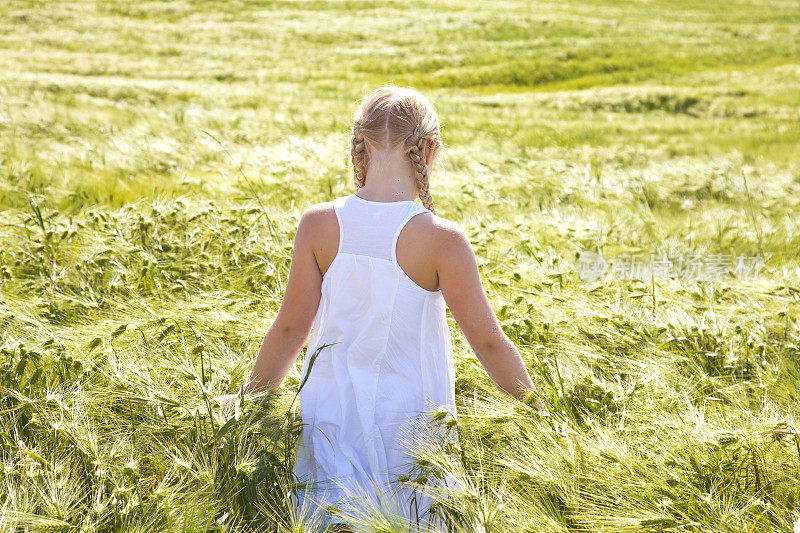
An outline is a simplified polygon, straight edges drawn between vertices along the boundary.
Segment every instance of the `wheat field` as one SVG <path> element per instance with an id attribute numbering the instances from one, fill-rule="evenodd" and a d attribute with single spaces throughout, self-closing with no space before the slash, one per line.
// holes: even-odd
<path id="1" fill-rule="evenodd" d="M 515 342 L 552 416 L 540 417 L 529 404 L 498 394 L 449 313 L 456 363 L 458 462 L 445 461 L 449 450 L 431 443 L 416 450 L 422 472 L 408 483 L 451 474 L 461 488 L 441 495 L 433 509 L 452 532 L 788 532 L 800 516 L 800 120 L 800 2 L 642 1 L 287 1 L 3 1 L 0 8 L 0 531 L 9 531 L 314 531 L 314 523 L 294 519 L 293 449 L 303 425 L 295 399 L 303 353 L 278 392 L 246 400 L 231 414 L 214 410 L 213 395 L 239 391 L 282 298 L 299 216 L 307 206 L 353 192 L 348 129 L 360 97 L 384 83 L 412 86 L 429 96 L 439 112 L 445 148 L 431 175 L 431 189 L 439 216 L 459 222 L 471 238 L 487 293 L 506 333 Z M 726 258 L 759 258 L 759 268 L 746 277 L 723 265 L 712 278 L 675 271 L 672 276 L 632 278 L 619 266 L 635 257 L 704 257 L 706 272 Z M 597 280 L 582 280 L 579 257 L 588 250 L 611 261 L 614 269 Z M 408 531 L 386 510 L 353 520 L 364 531 Z"/>

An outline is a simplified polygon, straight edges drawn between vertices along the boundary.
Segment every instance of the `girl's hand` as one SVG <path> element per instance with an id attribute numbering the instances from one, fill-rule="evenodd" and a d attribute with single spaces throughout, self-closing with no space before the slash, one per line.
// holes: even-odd
<path id="1" fill-rule="evenodd" d="M 237 394 L 227 394 L 214 397 L 215 402 L 219 404 L 221 413 L 226 413 L 233 409 L 235 405 L 236 400 L 238 396 Z"/>
<path id="2" fill-rule="evenodd" d="M 544 404 L 538 396 L 535 400 L 534 405 L 542 414 L 549 414 Z"/>
<path id="3" fill-rule="evenodd" d="M 549 412 L 539 396 L 537 395 L 535 391 L 531 390 L 523 394 L 522 401 L 526 404 L 537 409 L 541 415 L 549 416 Z"/>

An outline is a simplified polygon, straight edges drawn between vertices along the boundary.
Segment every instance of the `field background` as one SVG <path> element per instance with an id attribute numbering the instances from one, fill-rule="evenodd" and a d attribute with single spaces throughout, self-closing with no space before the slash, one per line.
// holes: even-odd
<path id="1" fill-rule="evenodd" d="M 420 451 L 420 465 L 434 478 L 446 469 L 464 485 L 436 508 L 455 531 L 604 532 L 631 531 L 786 532 L 800 516 L 800 410 L 798 406 L 800 291 L 800 2 L 721 2 L 348 1 L 36 2 L 6 0 L 0 4 L 0 460 L 0 530 L 121 531 L 308 530 L 289 518 L 291 450 L 300 428 L 293 397 L 299 385 L 299 364 L 266 403 L 248 402 L 232 416 L 209 415 L 212 395 L 239 390 L 281 300 L 298 218 L 307 206 L 352 192 L 348 129 L 359 98 L 383 83 L 410 85 L 428 94 L 439 112 L 446 149 L 433 170 L 431 188 L 439 215 L 462 224 L 472 240 L 490 299 L 552 413 L 550 421 L 536 417 L 527 404 L 499 396 L 453 321 L 461 447 L 458 464 L 445 464 L 436 445 Z M 756 279 L 624 281 L 610 277 L 587 285 L 575 276 L 576 252 L 598 251 L 610 259 L 632 253 L 761 255 L 767 261 Z M 363 517 L 377 531 L 402 531 L 388 516 Z"/>

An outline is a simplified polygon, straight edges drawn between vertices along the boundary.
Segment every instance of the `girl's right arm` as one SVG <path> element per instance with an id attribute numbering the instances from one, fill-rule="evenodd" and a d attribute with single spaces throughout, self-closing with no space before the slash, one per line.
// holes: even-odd
<path id="1" fill-rule="evenodd" d="M 473 248 L 467 236 L 457 224 L 439 219 L 441 223 L 436 256 L 439 285 L 448 307 L 480 362 L 498 389 L 519 399 L 532 392 L 534 386 L 517 349 L 503 331 L 487 297 L 481 281 Z M 535 406 L 542 411 L 547 410 L 538 397 Z"/>

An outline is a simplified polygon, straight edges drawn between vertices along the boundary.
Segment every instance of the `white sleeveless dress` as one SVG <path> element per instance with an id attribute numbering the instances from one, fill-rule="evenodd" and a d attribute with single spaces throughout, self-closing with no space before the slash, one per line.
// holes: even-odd
<path id="1" fill-rule="evenodd" d="M 298 395 L 303 425 L 294 471 L 299 480 L 311 482 L 306 489 L 298 492 L 297 510 L 306 518 L 313 514 L 325 525 L 339 520 L 322 511 L 330 504 L 347 513 L 375 510 L 416 523 L 433 525 L 423 520 L 431 502 L 430 495 L 396 479 L 398 475 L 410 475 L 414 459 L 408 452 L 407 444 L 432 433 L 418 422 L 428 420 L 433 410 L 445 410 L 447 419 L 455 417 L 454 371 L 451 340 L 445 314 L 446 306 L 441 291 L 427 291 L 408 278 L 397 262 L 395 252 L 399 232 L 412 217 L 428 210 L 414 201 L 379 202 L 362 199 L 354 194 L 333 201 L 340 232 L 338 252 L 323 278 L 320 301 L 300 377 L 309 376 Z M 309 364 L 317 348 L 330 343 L 319 352 L 309 371 Z"/>

